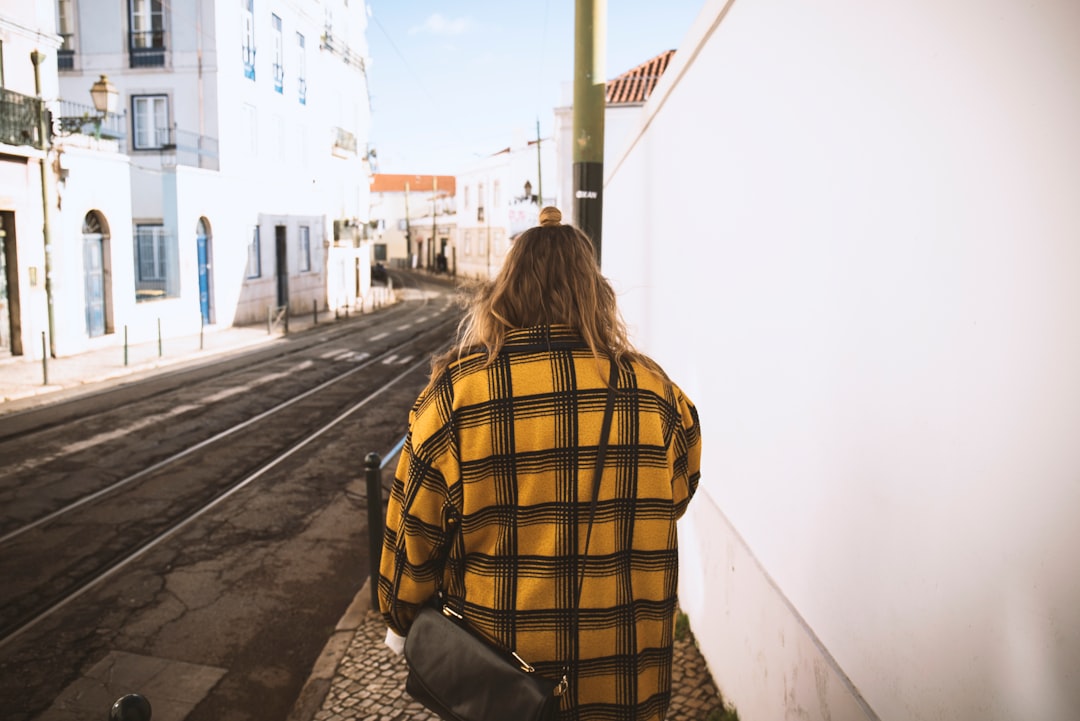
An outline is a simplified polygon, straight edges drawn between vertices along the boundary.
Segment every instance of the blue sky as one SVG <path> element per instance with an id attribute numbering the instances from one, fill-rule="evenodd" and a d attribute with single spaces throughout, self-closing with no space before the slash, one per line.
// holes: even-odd
<path id="1" fill-rule="evenodd" d="M 368 0 L 371 14 L 367 31 L 370 61 L 368 70 L 372 111 L 371 143 L 377 150 L 380 173 L 454 174 L 468 168 L 477 158 L 508 146 L 519 136 L 535 137 L 537 118 L 543 138 L 551 137 L 554 108 L 561 104 L 563 84 L 572 84 L 575 0 L 458 0 Z M 667 50 L 678 48 L 703 5 L 705 0 L 608 0 L 606 74 L 609 79 Z"/>

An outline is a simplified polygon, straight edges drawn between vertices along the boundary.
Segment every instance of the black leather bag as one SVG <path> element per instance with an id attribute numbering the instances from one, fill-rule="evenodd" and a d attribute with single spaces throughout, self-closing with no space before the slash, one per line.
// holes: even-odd
<path id="1" fill-rule="evenodd" d="M 425 605 L 417 615 L 406 638 L 404 652 L 409 668 L 405 691 L 445 721 L 554 721 L 558 714 L 559 696 L 566 686 L 539 675 L 516 655 L 499 650 L 463 626 L 450 609 Z"/>
<path id="2" fill-rule="evenodd" d="M 404 653 L 409 669 L 405 691 L 445 721 L 554 721 L 557 717 L 561 695 L 567 690 L 567 677 L 554 681 L 541 676 L 516 653 L 501 650 L 469 628 L 462 617 L 448 606 L 441 604 L 422 606 L 405 639 Z M 599 486 L 611 425 L 618 372 L 617 365 L 612 361 L 608 395 L 597 452 L 588 528 L 583 556 L 587 559 L 592 527 L 597 505 Z M 584 576 L 584 561 L 577 587 L 575 607 L 579 604 Z"/>

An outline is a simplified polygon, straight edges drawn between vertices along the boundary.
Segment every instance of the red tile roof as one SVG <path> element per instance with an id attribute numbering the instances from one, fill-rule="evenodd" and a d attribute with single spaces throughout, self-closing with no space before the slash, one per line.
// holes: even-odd
<path id="1" fill-rule="evenodd" d="M 437 188 L 439 192 L 452 196 L 456 194 L 456 180 L 455 176 L 440 175 L 436 176 L 428 175 L 386 174 L 373 174 L 370 187 L 370 192 L 404 192 L 406 183 L 408 183 L 410 192 L 423 191 L 431 191 L 433 187 L 433 179 L 437 181 Z"/>
<path id="2" fill-rule="evenodd" d="M 645 102 L 651 94 L 656 84 L 667 68 L 676 50 L 669 50 L 609 81 L 606 86 L 606 101 L 608 105 L 633 104 L 640 104 Z"/>

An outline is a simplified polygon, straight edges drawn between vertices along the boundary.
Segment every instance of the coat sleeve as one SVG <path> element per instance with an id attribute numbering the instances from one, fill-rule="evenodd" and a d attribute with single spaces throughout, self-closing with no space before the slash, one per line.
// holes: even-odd
<path id="1" fill-rule="evenodd" d="M 701 445 L 701 433 L 697 409 L 679 389 L 675 389 L 676 408 L 678 420 L 670 449 L 673 474 L 673 499 L 677 518 L 681 518 L 697 488 L 700 477 Z"/>
<path id="2" fill-rule="evenodd" d="M 447 474 L 456 474 L 455 451 L 449 405 L 437 386 L 427 397 L 420 397 L 410 414 L 409 430 L 395 476 L 387 510 L 379 577 L 379 594 L 380 610 L 388 626 L 401 636 L 405 636 L 419 608 L 435 594 L 441 583 L 449 538 L 447 521 L 449 508 Z"/>

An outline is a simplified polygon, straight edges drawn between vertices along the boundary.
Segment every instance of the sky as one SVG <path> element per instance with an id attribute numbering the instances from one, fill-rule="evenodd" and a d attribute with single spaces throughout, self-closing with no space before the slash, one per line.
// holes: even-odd
<path id="1" fill-rule="evenodd" d="M 575 0 L 368 0 L 368 76 L 371 105 L 371 145 L 376 149 L 378 173 L 457 174 L 477 163 L 480 159 L 512 144 L 535 138 L 538 119 L 542 139 L 552 137 L 554 107 L 569 104 L 569 91 L 573 84 Z M 679 47 L 706 0 L 608 0 L 607 5 L 605 74 L 609 80 L 665 51 Z"/>

